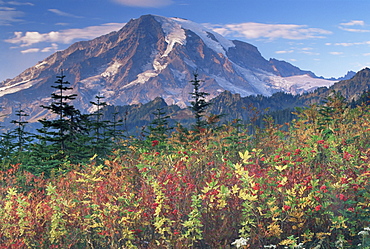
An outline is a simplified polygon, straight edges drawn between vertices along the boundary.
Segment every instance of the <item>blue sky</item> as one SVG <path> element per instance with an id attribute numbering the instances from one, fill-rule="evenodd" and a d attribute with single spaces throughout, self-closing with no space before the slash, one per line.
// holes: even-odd
<path id="1" fill-rule="evenodd" d="M 14 77 L 29 67 L 33 66 L 56 51 L 65 49 L 76 41 L 88 40 L 121 28 L 129 20 L 145 14 L 153 14 L 169 17 L 181 17 L 204 25 L 230 39 L 242 40 L 256 46 L 265 59 L 274 58 L 287 61 L 304 70 L 313 71 L 317 76 L 332 77 L 341 77 L 349 70 L 358 71 L 365 67 L 370 67 L 370 0 L 364 0 L 14 0 L 0 0 L 0 81 Z"/>

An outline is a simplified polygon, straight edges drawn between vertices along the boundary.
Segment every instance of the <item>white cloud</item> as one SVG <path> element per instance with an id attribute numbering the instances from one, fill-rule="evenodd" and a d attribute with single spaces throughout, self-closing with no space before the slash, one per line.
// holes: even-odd
<path id="1" fill-rule="evenodd" d="M 23 32 L 14 32 L 15 37 L 4 41 L 15 44 L 21 44 L 21 47 L 24 47 L 32 45 L 43 41 L 47 41 L 47 34 L 41 34 L 38 32 L 26 32 L 23 36 Z"/>
<path id="2" fill-rule="evenodd" d="M 292 53 L 295 51 L 291 50 L 287 51 L 281 50 L 283 51 L 275 51 L 276 54 L 283 54 Z"/>
<path id="3" fill-rule="evenodd" d="M 370 30 L 358 29 L 352 29 L 341 27 L 340 28 L 340 29 L 350 32 L 365 33 L 370 32 Z"/>
<path id="4" fill-rule="evenodd" d="M 356 26 L 354 25 L 364 26 L 365 24 L 365 22 L 360 20 L 353 20 L 351 21 L 346 23 L 342 23 L 339 25 L 346 26 Z"/>
<path id="5" fill-rule="evenodd" d="M 321 54 L 316 52 L 304 51 L 304 50 L 299 53 L 310 55 L 319 55 Z"/>
<path id="6" fill-rule="evenodd" d="M 327 43 L 324 45 L 333 46 L 331 45 L 337 46 L 341 46 L 346 47 L 358 45 L 370 45 L 370 41 L 363 41 L 365 42 L 361 42 L 347 43 Z"/>
<path id="7" fill-rule="evenodd" d="M 69 29 L 58 31 L 52 31 L 48 33 L 30 32 L 14 32 L 15 37 L 5 40 L 6 42 L 14 44 L 19 44 L 21 48 L 44 42 L 69 44 L 76 40 L 91 39 L 95 38 L 102 35 L 118 30 L 123 27 L 124 23 L 108 23 L 98 26 L 92 26 L 80 29 Z"/>
<path id="8" fill-rule="evenodd" d="M 24 2 L 26 3 L 15 1 L 10 1 L 8 2 L 7 3 L 7 4 L 16 5 L 23 5 L 34 6 L 34 4 L 29 2 Z"/>
<path id="9" fill-rule="evenodd" d="M 17 18 L 24 16 L 24 13 L 20 11 L 17 11 L 15 8 L 5 7 L 0 7 L 0 25 L 8 25 L 13 22 L 18 22 L 22 20 Z"/>
<path id="10" fill-rule="evenodd" d="M 33 53 L 38 52 L 41 50 L 38 48 L 29 48 L 31 49 L 27 49 L 20 52 L 24 54 L 27 53 Z"/>
<path id="11" fill-rule="evenodd" d="M 19 12 L 16 8 L 10 7 L 0 7 L 0 25 L 9 25 L 14 22 L 19 22 L 23 20 L 18 18 L 24 16 L 24 12 L 20 11 Z M 1 0 L 0 1 L 0 5 L 6 5 L 4 4 L 11 5 L 27 5 L 32 6 L 35 5 L 29 2 L 25 2 L 11 1 L 5 2 Z"/>
<path id="12" fill-rule="evenodd" d="M 55 25 L 62 26 L 66 26 L 70 24 L 66 23 L 56 23 Z"/>
<path id="13" fill-rule="evenodd" d="M 346 47 L 356 45 L 361 45 L 358 43 L 334 43 L 333 45 L 337 46 L 341 46 Z"/>
<path id="14" fill-rule="evenodd" d="M 58 45 L 56 43 L 52 43 L 50 47 L 46 47 L 41 50 L 41 52 L 45 52 L 56 51 L 58 49 Z"/>
<path id="15" fill-rule="evenodd" d="M 365 33 L 370 32 L 370 30 L 363 29 L 349 28 L 347 27 L 350 26 L 365 26 L 365 22 L 361 20 L 352 20 L 352 21 L 345 23 L 340 23 L 340 24 L 339 28 L 346 31 L 350 32 Z"/>
<path id="16" fill-rule="evenodd" d="M 71 17 L 76 18 L 80 18 L 82 17 L 78 16 L 64 12 L 57 9 L 48 9 L 48 11 L 56 14 L 60 16 Z"/>
<path id="17" fill-rule="evenodd" d="M 112 1 L 123 5 L 137 7 L 162 7 L 167 6 L 172 4 L 174 2 L 171 0 L 110 0 Z"/>
<path id="18" fill-rule="evenodd" d="M 324 38 L 326 34 L 327 36 L 333 32 L 317 28 L 310 28 L 305 25 L 285 24 L 268 24 L 248 22 L 249 23 L 230 24 L 222 25 L 206 24 L 209 28 L 225 36 L 243 37 L 248 39 L 267 38 L 272 40 L 280 38 L 287 39 L 295 40 L 315 38 Z"/>
<path id="19" fill-rule="evenodd" d="M 366 54 L 362 54 L 365 56 L 370 56 L 370 53 L 364 53 Z"/>
<path id="20" fill-rule="evenodd" d="M 56 51 L 58 49 L 58 45 L 54 43 L 49 47 L 46 47 L 42 49 L 38 48 L 32 48 L 24 50 L 23 50 L 20 52 L 24 54 L 29 53 L 43 52 L 47 52 Z"/>
<path id="21" fill-rule="evenodd" d="M 329 52 L 329 54 L 336 55 L 340 55 L 344 53 L 342 52 Z"/>

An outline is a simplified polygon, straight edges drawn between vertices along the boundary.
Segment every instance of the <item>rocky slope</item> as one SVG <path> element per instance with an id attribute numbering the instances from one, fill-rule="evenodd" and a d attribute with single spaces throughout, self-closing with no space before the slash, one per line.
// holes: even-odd
<path id="1" fill-rule="evenodd" d="M 2 106 L 2 114 L 8 115 L 14 112 L 21 104 L 26 113 L 30 114 L 31 122 L 36 121 L 47 114 L 45 110 L 41 109 L 39 105 L 46 105 L 50 102 L 51 86 L 56 79 L 56 75 L 64 74 L 73 88 L 73 93 L 79 95 L 73 104 L 78 108 L 86 112 L 94 111 L 90 103 L 97 94 L 105 97 L 105 101 L 111 105 L 121 105 L 146 103 L 158 97 L 163 98 L 167 104 L 175 104 L 181 107 L 188 105 L 192 88 L 190 81 L 194 72 L 197 71 L 200 79 L 204 80 L 202 90 L 210 93 L 209 98 L 214 98 L 225 90 L 245 96 L 262 94 L 260 95 L 269 96 L 278 91 L 282 91 L 295 94 L 313 90 L 318 87 L 332 85 L 335 81 L 317 78 L 312 72 L 304 71 L 286 62 L 263 58 L 256 47 L 245 42 L 228 40 L 220 35 L 188 20 L 177 18 L 169 18 L 151 15 L 147 15 L 131 20 L 120 30 L 89 41 L 78 42 L 72 45 L 67 50 L 57 52 L 22 73 L 13 79 L 0 83 L 0 106 Z"/>

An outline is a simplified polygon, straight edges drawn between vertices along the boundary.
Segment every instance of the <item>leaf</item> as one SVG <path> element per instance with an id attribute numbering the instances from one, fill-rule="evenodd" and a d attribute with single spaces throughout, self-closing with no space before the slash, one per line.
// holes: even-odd
<path id="1" fill-rule="evenodd" d="M 95 223 L 91 225 L 90 224 L 90 228 L 98 228 L 103 227 L 103 225 L 99 223 Z"/>
<path id="2" fill-rule="evenodd" d="M 211 188 L 211 189 L 216 187 L 218 183 L 218 180 L 217 180 L 207 183 L 208 187 Z"/>
<path id="3" fill-rule="evenodd" d="M 281 185 L 285 185 L 287 183 L 288 179 L 286 176 L 284 176 L 281 181 L 280 183 Z"/>
<path id="4" fill-rule="evenodd" d="M 299 196 L 303 196 L 306 189 L 306 187 L 305 186 L 301 186 L 298 192 Z"/>
<path id="5" fill-rule="evenodd" d="M 237 194 L 239 192 L 240 188 L 239 189 L 238 185 L 235 184 L 232 188 L 231 191 L 233 194 Z"/>
<path id="6" fill-rule="evenodd" d="M 244 154 L 241 152 L 239 152 L 239 155 L 243 161 L 243 163 L 248 163 L 248 161 L 252 156 L 250 155 L 248 150 L 247 149 L 244 153 Z"/>
<path id="7" fill-rule="evenodd" d="M 262 209 L 261 207 L 257 207 L 257 211 L 258 210 L 260 215 L 262 216 L 266 214 L 263 214 Z"/>
<path id="8" fill-rule="evenodd" d="M 221 184 L 220 191 L 221 193 L 226 195 L 229 194 L 229 190 L 226 186 L 222 185 Z"/>
<path id="9" fill-rule="evenodd" d="M 14 188 L 9 188 L 7 192 L 9 196 L 16 196 L 17 194 L 17 190 Z"/>
<path id="10" fill-rule="evenodd" d="M 88 160 L 92 161 L 99 155 L 95 154 L 94 153 L 93 157 L 92 157 Z"/>
<path id="11" fill-rule="evenodd" d="M 201 190 L 203 193 L 207 193 L 213 188 L 208 187 L 210 186 L 206 186 Z"/>
<path id="12" fill-rule="evenodd" d="M 47 192 L 47 195 L 51 195 L 55 193 L 56 191 L 56 187 L 51 184 L 53 183 L 49 183 L 46 188 Z"/>
<path id="13" fill-rule="evenodd" d="M 256 201 L 258 199 L 257 195 L 254 196 L 250 194 L 246 193 L 246 191 L 240 190 L 239 195 L 240 198 L 244 200 L 252 201 Z"/>
<path id="14" fill-rule="evenodd" d="M 275 166 L 276 169 L 281 172 L 287 168 L 288 166 L 289 165 L 285 165 L 283 166 Z"/>

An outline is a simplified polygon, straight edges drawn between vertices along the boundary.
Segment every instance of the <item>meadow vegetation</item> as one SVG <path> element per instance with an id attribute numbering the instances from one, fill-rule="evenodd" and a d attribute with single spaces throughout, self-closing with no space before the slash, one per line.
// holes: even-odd
<path id="1" fill-rule="evenodd" d="M 202 123 L 202 127 L 189 129 L 179 126 L 170 131 L 162 127 L 166 124 L 158 112 L 160 122 L 155 124 L 143 140 L 132 137 L 116 138 L 110 152 L 104 153 L 104 157 L 94 156 L 82 163 L 71 163 L 64 158 L 61 166 L 47 171 L 31 169 L 37 164 L 24 166 L 22 162 L 3 165 L 0 175 L 0 248 L 316 248 L 370 248 L 370 108 L 365 104 L 351 108 L 338 96 L 333 96 L 323 105 L 314 105 L 297 111 L 297 119 L 283 125 L 277 125 L 271 118 L 266 118 L 264 128 L 242 126 L 237 119 L 228 124 L 220 125 Z M 48 169 L 46 160 L 41 169 Z M 102 136 L 94 141 L 103 142 Z"/>

